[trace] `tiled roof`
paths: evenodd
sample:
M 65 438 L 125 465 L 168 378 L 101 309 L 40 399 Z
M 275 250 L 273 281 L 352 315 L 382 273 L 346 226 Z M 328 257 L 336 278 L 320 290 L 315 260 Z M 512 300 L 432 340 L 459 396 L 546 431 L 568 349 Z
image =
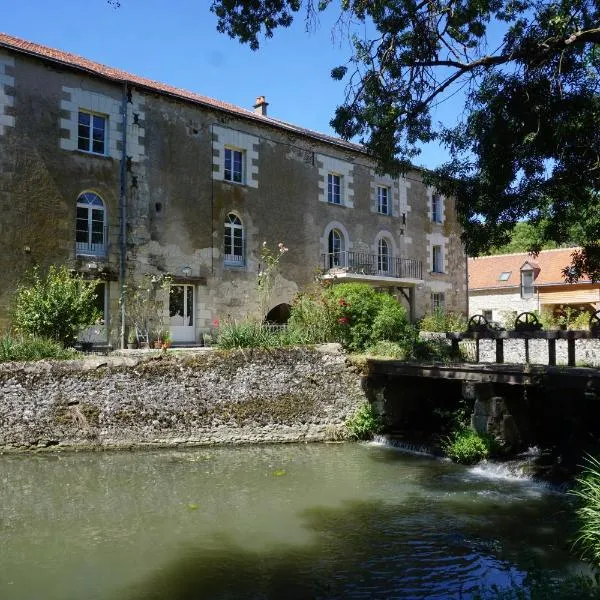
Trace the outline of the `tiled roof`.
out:
M 535 285 L 564 285 L 565 281 L 561 271 L 572 263 L 572 253 L 580 248 L 573 247 L 541 251 L 536 257 L 526 253 L 486 256 L 468 259 L 469 290 L 512 287 L 520 285 L 520 269 L 526 261 L 535 269 L 537 274 L 534 281 Z M 501 273 L 511 273 L 506 280 L 500 280 Z M 580 280 L 579 284 L 590 282 L 587 280 Z
M 93 74 L 114 82 L 126 82 L 155 92 L 164 94 L 222 111 L 251 120 L 313 138 L 326 143 L 330 143 L 354 151 L 364 153 L 364 148 L 360 145 L 318 132 L 307 129 L 270 117 L 257 114 L 252 111 L 224 102 L 159 82 L 125 72 L 121 70 L 95 62 L 77 55 L 24 40 L 4 33 L 0 33 L 0 46 L 18 52 L 59 63 L 66 66 Z

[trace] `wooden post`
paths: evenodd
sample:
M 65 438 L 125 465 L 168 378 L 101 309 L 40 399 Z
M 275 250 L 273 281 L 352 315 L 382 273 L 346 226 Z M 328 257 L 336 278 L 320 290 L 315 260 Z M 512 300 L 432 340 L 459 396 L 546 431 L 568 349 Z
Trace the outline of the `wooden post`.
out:
M 568 366 L 572 367 L 576 367 L 575 344 L 575 339 L 572 332 L 568 332 L 567 346 L 568 354 Z
M 502 364 L 504 361 L 503 341 L 505 341 L 501 338 L 498 338 L 494 341 L 496 341 L 496 363 Z
M 551 367 L 556 365 L 556 339 L 554 338 L 549 338 L 548 341 L 548 363 Z
M 529 338 L 527 337 L 524 338 L 525 350 L 525 363 L 528 364 L 529 364 L 530 360 L 529 359 Z
M 475 362 L 478 363 L 480 362 L 480 343 L 479 336 L 477 335 L 475 335 L 476 351 Z

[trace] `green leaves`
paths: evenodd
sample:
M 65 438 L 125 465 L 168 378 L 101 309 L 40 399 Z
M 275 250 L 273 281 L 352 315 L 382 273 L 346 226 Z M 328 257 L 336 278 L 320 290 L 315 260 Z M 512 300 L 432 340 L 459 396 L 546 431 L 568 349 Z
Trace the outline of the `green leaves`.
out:
M 29 282 L 20 285 L 17 290 L 13 318 L 14 327 L 18 332 L 44 338 L 56 340 L 66 346 L 71 345 L 76 341 L 79 332 L 97 321 L 101 316 L 96 309 L 94 302 L 96 298 L 95 281 L 84 281 L 80 276 L 72 274 L 65 266 L 58 267 L 51 265 L 46 274 L 41 276 L 39 269 L 34 269 Z

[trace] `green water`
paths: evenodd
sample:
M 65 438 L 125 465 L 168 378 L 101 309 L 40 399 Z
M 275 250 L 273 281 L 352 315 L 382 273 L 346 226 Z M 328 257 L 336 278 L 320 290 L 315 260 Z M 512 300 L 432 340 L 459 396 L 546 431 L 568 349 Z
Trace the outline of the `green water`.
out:
M 210 598 L 471 598 L 479 586 L 520 586 L 530 569 L 563 574 L 573 566 L 568 540 L 571 509 L 568 498 L 530 482 L 506 480 L 433 459 L 409 456 L 383 446 L 346 444 L 289 445 L 136 452 L 0 456 L 0 599 L 5 600 L 186 600 Z

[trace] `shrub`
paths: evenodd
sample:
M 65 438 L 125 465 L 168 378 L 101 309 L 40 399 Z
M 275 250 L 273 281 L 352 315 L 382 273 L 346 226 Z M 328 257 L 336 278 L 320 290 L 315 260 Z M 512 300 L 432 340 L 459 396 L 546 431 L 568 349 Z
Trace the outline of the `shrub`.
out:
M 290 317 L 288 321 L 288 331 L 290 336 L 303 341 L 297 343 L 315 343 L 328 342 L 337 340 L 338 330 L 337 318 L 335 306 L 323 287 L 319 285 L 314 285 L 302 293 L 298 294 L 292 303 Z
M 43 338 L 31 337 L 16 337 L 6 334 L 0 337 L 0 362 L 17 361 L 25 361 L 46 359 L 50 358 L 55 359 L 68 359 L 76 357 L 78 354 L 73 348 L 65 349 L 60 342 Z
M 459 332 L 466 331 L 467 327 L 467 318 L 462 314 L 443 310 L 438 308 L 431 313 L 424 316 L 420 322 L 419 327 L 422 331 L 435 332 Z
M 576 486 L 572 493 L 578 497 L 580 505 L 576 512 L 579 524 L 578 531 L 578 536 L 573 544 L 581 549 L 583 556 L 591 560 L 596 566 L 600 565 L 600 459 L 589 456 L 581 476 L 576 479 Z
M 406 359 L 407 355 L 406 349 L 396 342 L 391 342 L 386 340 L 382 340 L 368 347 L 365 351 L 367 355 L 390 358 L 401 360 Z
M 406 337 L 412 335 L 412 330 L 407 319 L 406 310 L 392 297 L 387 294 L 377 292 L 368 284 L 347 283 L 334 285 L 328 290 L 327 295 L 332 302 L 336 310 L 339 339 L 348 350 L 355 351 L 361 351 L 370 345 L 382 340 L 394 341 L 403 343 Z
M 95 323 L 101 316 L 95 307 L 95 281 L 84 281 L 81 277 L 72 275 L 65 266 L 57 267 L 51 265 L 46 275 L 42 276 L 37 268 L 32 271 L 30 283 L 18 285 L 13 316 L 13 323 L 16 330 L 21 333 L 43 338 L 53 339 L 65 345 L 72 345 L 76 340 L 79 332 Z
M 348 431 L 349 437 L 358 440 L 364 440 L 371 439 L 373 436 L 381 431 L 382 425 L 381 419 L 372 405 L 368 403 L 364 403 L 357 410 L 351 418 L 346 421 L 345 425 Z
M 481 435 L 469 428 L 462 428 L 458 430 L 442 444 L 442 449 L 450 459 L 457 463 L 469 465 L 474 464 L 486 458 L 491 454 L 497 451 L 498 444 L 492 436 L 488 435 Z

